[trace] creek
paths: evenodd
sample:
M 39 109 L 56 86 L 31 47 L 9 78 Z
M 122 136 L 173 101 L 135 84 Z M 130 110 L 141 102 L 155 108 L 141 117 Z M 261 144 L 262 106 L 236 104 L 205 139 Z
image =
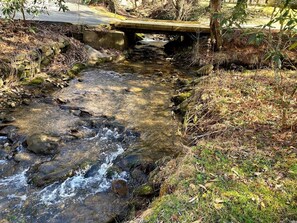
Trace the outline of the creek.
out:
M 68 87 L 55 92 L 50 95 L 41 95 L 33 100 L 29 105 L 20 107 L 10 114 L 14 120 L 11 124 L 0 128 L 0 218 L 13 222 L 113 222 L 122 220 L 129 211 L 134 188 L 148 181 L 148 174 L 156 167 L 155 162 L 167 156 L 176 156 L 179 152 L 180 139 L 177 133 L 178 123 L 173 117 L 170 98 L 174 93 L 174 83 L 176 79 L 184 74 L 165 60 L 166 56 L 161 48 L 141 43 L 131 54 L 130 61 L 114 64 L 105 64 L 96 68 L 91 68 L 81 73 L 80 77 L 71 81 Z M 120 180 L 127 182 L 127 190 L 124 195 L 115 193 L 111 188 L 112 182 Z M 45 152 L 46 148 L 53 149 Z

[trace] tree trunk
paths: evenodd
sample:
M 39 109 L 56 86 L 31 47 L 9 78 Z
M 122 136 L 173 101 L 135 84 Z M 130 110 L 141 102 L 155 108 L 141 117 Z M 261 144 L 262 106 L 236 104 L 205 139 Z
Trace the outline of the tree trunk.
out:
M 176 3 L 176 20 L 182 20 L 184 8 L 184 1 L 186 0 L 177 0 Z
M 25 11 L 25 0 L 24 0 L 20 2 L 20 9 L 23 19 L 24 23 L 26 20 L 25 13 L 24 9 Z
M 212 46 L 213 46 L 215 51 L 220 51 L 220 50 L 222 47 L 222 33 L 220 23 L 220 18 L 221 4 L 221 0 L 211 0 L 210 3 L 211 16 L 210 21 L 210 27 Z

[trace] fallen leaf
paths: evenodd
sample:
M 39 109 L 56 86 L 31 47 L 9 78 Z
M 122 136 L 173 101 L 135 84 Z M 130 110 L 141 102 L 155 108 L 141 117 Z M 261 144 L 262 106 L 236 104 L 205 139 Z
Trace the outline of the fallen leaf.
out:
M 199 187 L 200 187 L 207 191 L 207 189 L 204 185 L 200 184 L 199 183 Z
M 189 203 L 191 203 L 195 201 L 198 197 L 199 196 L 196 196 L 192 198 L 189 200 Z
M 220 199 L 221 198 L 217 198 L 213 201 L 216 203 L 224 203 L 224 200 Z
M 222 204 L 215 203 L 214 205 L 215 209 L 219 210 L 223 208 L 225 206 Z

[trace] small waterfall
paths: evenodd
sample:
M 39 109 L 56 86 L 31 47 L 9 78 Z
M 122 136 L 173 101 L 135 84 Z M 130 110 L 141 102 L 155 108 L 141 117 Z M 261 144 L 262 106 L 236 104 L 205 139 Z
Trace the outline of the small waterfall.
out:
M 62 183 L 55 183 L 46 187 L 41 191 L 37 194 L 40 198 L 41 202 L 47 205 L 51 205 L 63 202 L 67 199 L 74 197 L 83 191 L 86 197 L 87 196 L 101 192 L 102 192 L 110 188 L 111 181 L 115 179 L 126 179 L 128 175 L 126 172 L 114 175 L 112 179 L 107 179 L 106 176 L 108 169 L 113 165 L 113 161 L 124 151 L 123 147 L 121 145 L 117 145 L 118 147 L 117 151 L 106 155 L 104 163 L 101 164 L 99 168 L 93 176 L 89 177 L 84 177 L 88 170 L 90 170 L 91 166 L 83 170 L 78 170 L 74 176 L 67 179 Z M 78 199 L 82 199 L 81 195 Z

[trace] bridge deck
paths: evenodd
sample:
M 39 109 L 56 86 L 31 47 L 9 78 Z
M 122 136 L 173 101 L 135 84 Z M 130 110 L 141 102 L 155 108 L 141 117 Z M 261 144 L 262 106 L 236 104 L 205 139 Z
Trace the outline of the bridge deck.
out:
M 125 21 L 116 22 L 110 25 L 114 28 L 114 29 L 138 32 L 143 33 L 157 33 L 155 32 L 165 33 L 210 33 L 210 28 L 205 25 L 201 25 L 190 22 L 175 22 L 161 21 L 151 20 L 153 21 L 146 20 L 142 21 L 130 20 L 123 20 Z

